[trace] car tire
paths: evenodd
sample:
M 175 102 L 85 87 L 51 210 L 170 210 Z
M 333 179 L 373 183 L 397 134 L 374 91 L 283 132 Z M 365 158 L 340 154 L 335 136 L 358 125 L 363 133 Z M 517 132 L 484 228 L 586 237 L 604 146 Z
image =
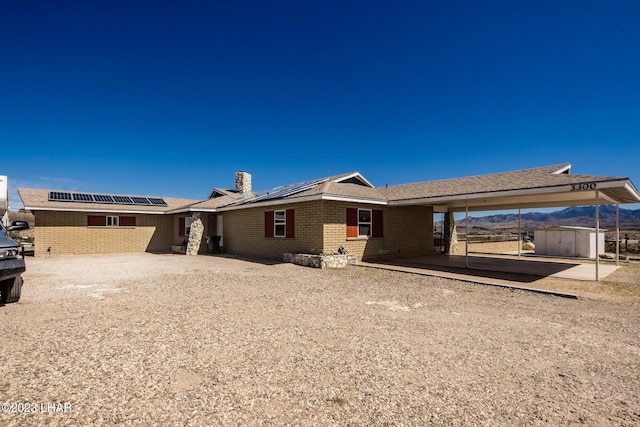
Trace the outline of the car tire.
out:
M 13 284 L 9 284 L 9 294 L 6 303 L 13 303 L 18 302 L 21 296 L 21 291 L 23 283 L 23 280 L 21 276 L 19 276 L 13 279 Z

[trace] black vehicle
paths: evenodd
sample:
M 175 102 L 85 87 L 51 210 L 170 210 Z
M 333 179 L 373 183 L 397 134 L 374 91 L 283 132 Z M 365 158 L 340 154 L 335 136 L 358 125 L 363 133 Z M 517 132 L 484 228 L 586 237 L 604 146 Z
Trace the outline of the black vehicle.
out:
M 28 221 L 14 221 L 11 226 L 5 227 L 0 220 L 0 290 L 1 296 L 0 301 L 0 305 L 16 302 L 20 299 L 23 280 L 21 275 L 26 269 L 24 258 L 24 252 L 18 244 L 7 236 L 7 232 L 10 231 L 24 230 L 29 228 Z

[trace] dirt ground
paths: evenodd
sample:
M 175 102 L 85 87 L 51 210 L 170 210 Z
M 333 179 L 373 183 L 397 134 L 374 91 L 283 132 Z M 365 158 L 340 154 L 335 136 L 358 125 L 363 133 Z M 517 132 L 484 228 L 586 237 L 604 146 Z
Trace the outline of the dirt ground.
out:
M 28 257 L 22 301 L 0 308 L 5 333 L 0 351 L 0 393 L 3 397 L 2 425 L 422 425 L 536 426 L 547 425 L 630 426 L 640 424 L 640 300 L 636 298 L 639 271 L 632 266 L 621 272 L 619 281 L 631 294 L 608 290 L 575 300 L 431 277 L 355 267 L 337 270 L 318 270 L 286 264 L 259 263 L 221 257 L 136 254 Z

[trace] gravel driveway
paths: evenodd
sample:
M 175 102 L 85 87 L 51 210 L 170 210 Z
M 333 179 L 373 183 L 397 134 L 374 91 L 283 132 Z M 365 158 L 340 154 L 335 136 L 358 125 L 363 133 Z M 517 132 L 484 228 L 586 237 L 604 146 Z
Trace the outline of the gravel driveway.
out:
M 318 270 L 286 264 L 270 265 L 220 257 L 137 254 L 28 257 L 22 301 L 0 308 L 4 334 L 0 354 L 0 393 L 3 403 L 1 425 L 319 425 L 640 425 L 640 301 L 573 300 L 429 277 L 356 267 L 339 270 Z

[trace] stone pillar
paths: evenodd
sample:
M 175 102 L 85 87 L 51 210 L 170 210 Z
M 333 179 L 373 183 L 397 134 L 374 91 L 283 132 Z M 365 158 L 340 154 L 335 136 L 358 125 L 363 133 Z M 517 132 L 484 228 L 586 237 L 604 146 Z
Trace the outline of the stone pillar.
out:
M 191 225 L 189 239 L 186 251 L 186 255 L 198 255 L 203 235 L 204 229 L 204 225 L 200 217 L 200 213 L 194 213 L 193 216 L 194 219 Z
M 444 235 L 445 255 L 454 255 L 459 254 L 458 240 L 457 235 L 457 231 L 453 212 L 447 212 L 444 216 Z

